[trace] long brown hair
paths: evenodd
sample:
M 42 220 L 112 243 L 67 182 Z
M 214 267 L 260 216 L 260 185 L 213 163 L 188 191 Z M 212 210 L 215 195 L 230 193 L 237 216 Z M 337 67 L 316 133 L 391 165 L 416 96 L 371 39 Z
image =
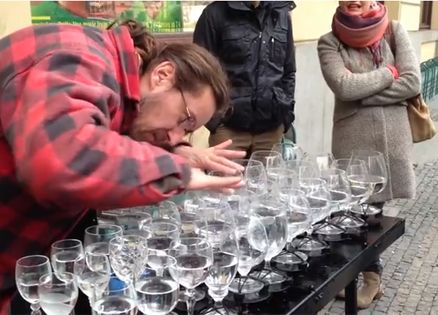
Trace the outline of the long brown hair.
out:
M 142 75 L 162 62 L 169 61 L 173 63 L 176 69 L 175 78 L 175 87 L 195 93 L 205 86 L 211 86 L 215 99 L 217 112 L 224 114 L 229 112 L 229 84 L 227 76 L 218 60 L 205 49 L 195 44 L 189 43 L 164 43 L 158 40 L 150 33 L 149 33 L 144 25 L 134 20 L 126 20 L 119 23 L 113 22 L 108 28 L 112 28 L 115 24 L 120 25 L 127 26 L 137 52 L 141 58 L 142 62 L 140 73 Z
M 175 65 L 175 87 L 180 89 L 189 91 L 195 93 L 205 86 L 211 86 L 216 103 L 216 111 L 225 113 L 229 107 L 229 82 L 226 74 L 218 60 L 204 48 L 195 44 L 189 43 L 167 43 L 159 46 L 158 54 L 155 58 L 151 60 L 146 69 L 146 73 L 162 62 L 169 61 Z
M 131 19 L 127 19 L 120 22 L 116 20 L 109 25 L 106 29 L 109 29 L 115 26 L 126 26 L 128 29 L 136 50 L 142 61 L 140 69 L 140 73 L 142 76 L 145 72 L 147 67 L 151 60 L 155 58 L 157 55 L 159 43 L 156 39 L 147 29 L 143 24 L 137 21 Z

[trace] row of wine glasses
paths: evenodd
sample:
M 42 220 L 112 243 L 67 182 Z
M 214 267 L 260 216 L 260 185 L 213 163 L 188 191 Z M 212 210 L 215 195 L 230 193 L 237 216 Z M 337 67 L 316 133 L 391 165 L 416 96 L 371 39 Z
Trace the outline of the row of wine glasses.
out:
M 217 304 L 209 313 L 216 314 L 229 290 L 239 293 L 259 291 L 266 283 L 274 284 L 285 280 L 284 274 L 272 270 L 271 261 L 284 250 L 286 244 L 305 232 L 309 235 L 318 230 L 327 233 L 335 230 L 330 219 L 333 213 L 341 211 L 352 212 L 352 208 L 367 202 L 372 195 L 381 192 L 385 187 L 387 179 L 386 168 L 383 156 L 377 152 L 364 152 L 354 151 L 348 159 L 335 160 L 331 154 L 307 155 L 295 152 L 293 156 L 300 159 L 288 159 L 282 144 L 270 151 L 255 151 L 249 159 L 236 161 L 245 167 L 242 175 L 245 185 L 230 195 L 210 192 L 199 192 L 185 196 L 186 200 L 179 206 L 169 201 L 152 206 L 110 210 L 99 214 L 99 224 L 85 229 L 83 246 L 79 240 L 59 240 L 52 245 L 49 266 L 32 285 L 37 300 L 28 299 L 33 309 L 38 310 L 38 288 L 41 277 L 50 274 L 51 281 L 72 275 L 79 288 L 89 297 L 91 306 L 97 314 L 96 305 L 100 308 L 114 303 L 104 303 L 97 298 L 106 294 L 118 281 L 132 287 L 137 296 L 124 304 L 152 314 L 166 314 L 172 310 L 176 295 L 186 301 L 189 314 L 193 313 L 198 294 L 195 288 L 204 282 L 208 289 L 208 293 Z M 142 301 L 153 300 L 150 296 L 171 302 L 153 306 L 139 301 L 139 295 Z M 17 286 L 22 288 L 32 282 L 22 281 L 17 261 Z M 262 272 L 251 273 L 252 268 L 265 260 L 265 267 Z M 360 206 L 360 211 L 369 211 L 367 206 Z M 179 295 L 179 287 L 185 287 L 183 295 Z M 31 294 L 21 293 L 27 297 Z

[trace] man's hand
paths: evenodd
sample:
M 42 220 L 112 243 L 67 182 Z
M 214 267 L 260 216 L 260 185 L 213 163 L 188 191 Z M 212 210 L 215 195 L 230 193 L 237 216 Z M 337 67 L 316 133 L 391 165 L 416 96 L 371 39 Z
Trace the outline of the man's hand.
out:
M 207 175 L 201 170 L 196 168 L 192 168 L 191 173 L 191 178 L 186 190 L 218 190 L 224 193 L 231 193 L 234 188 L 240 188 L 243 184 L 242 178 L 238 176 L 221 177 L 215 176 Z
M 236 174 L 236 171 L 242 172 L 244 167 L 230 160 L 233 159 L 244 158 L 247 152 L 225 149 L 232 144 L 232 140 L 228 140 L 213 147 L 205 149 L 201 149 L 183 145 L 179 146 L 174 149 L 174 153 L 182 156 L 187 159 L 188 163 L 194 168 L 205 170 L 222 172 L 226 174 Z

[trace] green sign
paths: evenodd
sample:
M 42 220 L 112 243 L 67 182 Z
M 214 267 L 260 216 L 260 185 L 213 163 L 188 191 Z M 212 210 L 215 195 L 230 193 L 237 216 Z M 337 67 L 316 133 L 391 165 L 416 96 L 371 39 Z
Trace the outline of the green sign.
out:
M 152 32 L 181 32 L 183 29 L 181 1 L 31 1 L 31 7 L 32 23 L 36 24 L 47 23 L 61 23 L 78 24 L 105 28 L 108 24 L 116 19 L 122 20 L 127 19 L 135 19 L 142 23 Z

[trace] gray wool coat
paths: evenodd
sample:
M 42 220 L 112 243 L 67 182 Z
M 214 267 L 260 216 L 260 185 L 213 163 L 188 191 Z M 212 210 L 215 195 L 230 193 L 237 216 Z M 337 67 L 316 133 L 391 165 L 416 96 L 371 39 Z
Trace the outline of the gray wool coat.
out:
M 318 52 L 322 73 L 328 85 L 335 95 L 335 104 L 332 135 L 332 152 L 336 158 L 349 157 L 353 149 L 375 150 L 382 152 L 385 156 L 388 170 L 388 183 L 385 190 L 371 198 L 370 202 L 379 202 L 386 201 L 396 198 L 413 198 L 415 194 L 415 175 L 413 169 L 412 155 L 413 143 L 407 114 L 406 99 L 417 95 L 420 91 L 420 72 L 419 63 L 407 32 L 398 22 L 393 21 L 392 27 L 395 44 L 395 58 L 391 50 L 390 44 L 385 38 L 381 40 L 381 48 L 383 60 L 382 64 L 377 68 L 373 65 L 372 54 L 367 48 L 358 49 L 345 46 L 331 32 L 321 37 L 318 42 Z M 387 63 L 395 65 L 400 75 L 398 79 L 394 79 L 390 70 L 386 67 Z

